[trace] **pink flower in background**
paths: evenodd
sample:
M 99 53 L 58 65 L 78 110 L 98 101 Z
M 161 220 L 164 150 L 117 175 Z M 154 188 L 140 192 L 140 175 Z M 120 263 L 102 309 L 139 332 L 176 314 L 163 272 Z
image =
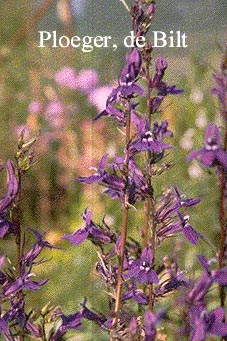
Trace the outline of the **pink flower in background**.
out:
M 55 128 L 59 128 L 63 126 L 64 124 L 64 120 L 63 116 L 64 110 L 63 104 L 58 100 L 54 100 L 50 102 L 49 102 L 44 113 L 45 117 L 50 124 Z
M 31 113 L 35 113 L 33 114 L 41 112 L 42 108 L 42 106 L 40 102 L 38 101 L 32 101 L 29 105 L 28 107 L 28 111 Z
M 77 80 L 77 84 L 80 91 L 87 93 L 89 92 L 96 87 L 99 81 L 99 79 L 98 75 L 96 71 L 92 69 L 83 69 L 79 74 Z
M 20 137 L 23 131 L 23 137 L 25 141 L 29 139 L 30 132 L 30 128 L 28 126 L 24 125 L 18 125 L 15 129 L 14 131 L 16 138 L 19 138 L 19 135 Z
M 103 111 L 106 107 L 106 103 L 107 99 L 110 94 L 112 90 L 112 88 L 110 85 L 106 85 L 106 86 L 97 87 L 97 88 L 91 91 L 88 97 L 89 102 L 94 106 L 96 107 L 99 112 Z
M 63 67 L 60 71 L 56 73 L 54 78 L 57 84 L 57 85 L 69 88 L 75 90 L 78 88 L 78 83 L 77 79 L 78 77 L 75 70 L 73 68 L 69 67 Z

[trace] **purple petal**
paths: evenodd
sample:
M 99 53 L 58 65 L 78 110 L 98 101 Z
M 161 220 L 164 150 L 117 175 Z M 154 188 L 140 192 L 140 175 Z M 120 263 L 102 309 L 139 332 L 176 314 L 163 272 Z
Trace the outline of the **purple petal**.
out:
M 7 167 L 7 192 L 5 197 L 1 200 L 0 201 L 0 211 L 4 211 L 13 201 L 16 197 L 18 192 L 19 186 L 18 180 L 17 179 L 15 175 L 15 171 L 13 163 L 9 160 L 8 160 L 6 165 Z
M 210 167 L 213 165 L 216 157 L 216 153 L 215 152 L 211 150 L 212 151 L 204 151 L 201 155 L 200 160 L 205 166 Z
M 227 285 L 227 267 L 221 269 L 216 271 L 212 271 L 212 277 L 215 282 L 217 282 L 222 285 Z
M 150 263 L 148 264 L 152 264 L 153 260 L 153 256 L 152 251 L 150 246 L 147 246 L 147 247 L 143 249 L 141 256 L 141 262 L 145 262 L 143 261 Z
M 89 233 L 87 229 L 83 228 L 82 228 L 71 234 L 65 235 L 61 238 L 64 239 L 68 239 L 72 245 L 77 245 L 81 243 L 87 238 Z
M 220 149 L 216 151 L 216 156 L 219 162 L 225 167 L 227 167 L 227 152 L 223 150 Z
M 189 161 L 193 159 L 198 157 L 200 154 L 201 156 L 201 154 L 204 150 L 204 148 L 200 149 L 199 149 L 192 152 L 187 156 L 187 161 Z
M 138 261 L 134 261 L 130 267 L 129 271 L 127 271 L 127 272 L 124 276 L 125 279 L 133 277 L 135 277 L 139 274 L 140 270 L 140 262 L 141 264 L 140 260 L 136 260 Z
M 187 225 L 184 226 L 183 231 L 184 234 L 188 241 L 195 245 L 199 242 L 198 241 L 200 235 L 194 230 L 192 226 L 187 224 Z

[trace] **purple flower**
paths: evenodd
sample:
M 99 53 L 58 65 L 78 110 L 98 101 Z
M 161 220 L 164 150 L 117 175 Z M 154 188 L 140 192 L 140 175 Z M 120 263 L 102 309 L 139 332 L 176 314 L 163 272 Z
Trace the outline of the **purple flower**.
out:
M 99 79 L 98 75 L 96 71 L 92 69 L 83 69 L 79 74 L 77 78 L 77 82 L 78 88 L 81 92 L 88 93 L 97 86 Z
M 227 164 L 227 152 L 222 149 L 221 146 L 221 140 L 220 133 L 218 128 L 215 124 L 211 123 L 209 123 L 206 129 L 205 138 L 205 146 L 202 148 L 192 152 L 188 155 L 187 160 L 191 160 L 195 158 L 199 158 L 200 162 L 206 166 L 207 167 L 211 167 L 217 165 L 221 165 L 226 168 Z
M 28 111 L 32 113 L 36 114 L 40 112 L 41 112 L 42 108 L 42 106 L 40 102 L 38 101 L 33 101 L 29 104 L 28 109 Z
M 54 78 L 55 78 L 56 83 L 60 86 L 66 87 L 70 89 L 75 90 L 78 88 L 77 75 L 74 69 L 70 67 L 63 67 L 61 70 L 56 73 Z
M 134 278 L 136 282 L 141 283 L 158 283 L 159 281 L 158 277 L 156 273 L 153 269 L 153 257 L 152 252 L 150 246 L 147 246 L 142 252 L 140 259 L 134 261 L 129 267 L 129 269 L 124 276 L 126 278 Z
M 82 312 L 77 312 L 75 313 L 67 316 L 63 314 L 62 313 L 61 318 L 62 322 L 60 326 L 55 333 L 51 335 L 50 340 L 51 341 L 57 341 L 61 340 L 61 338 L 68 330 L 73 329 L 78 329 L 81 325 L 81 323 L 83 316 Z
M 137 289 L 136 284 L 133 282 L 131 287 L 130 290 L 123 294 L 121 299 L 122 301 L 126 300 L 131 299 L 135 300 L 136 302 L 143 305 L 147 305 L 148 303 L 148 298 L 143 292 L 141 289 Z
M 180 220 L 179 224 L 182 229 L 182 231 L 188 241 L 197 246 L 198 240 L 201 236 L 201 234 L 197 233 L 193 227 L 188 223 L 189 217 L 188 215 L 187 215 L 183 217 L 181 213 L 178 211 L 177 213 L 180 219 Z
M 130 159 L 129 162 L 129 169 L 128 190 L 127 188 L 128 196 L 128 202 L 133 205 L 134 204 L 138 201 L 142 201 L 149 197 L 151 198 L 153 194 L 153 189 L 149 183 L 148 185 L 148 183 L 140 169 L 132 159 Z
M 98 112 L 102 112 L 106 108 L 106 104 L 108 97 L 111 92 L 112 88 L 110 85 L 106 85 L 106 86 L 97 87 L 90 92 L 88 98 L 89 102 L 97 108 Z
M 7 192 L 4 198 L 0 200 L 0 212 L 2 212 L 6 210 L 11 204 L 15 199 L 18 193 L 19 187 L 18 181 L 15 175 L 15 171 L 13 163 L 9 160 L 8 160 L 6 164 L 7 170 Z
M 45 117 L 50 124 L 55 128 L 59 128 L 63 126 L 64 124 L 64 116 L 63 118 L 64 111 L 64 107 L 62 103 L 58 100 L 51 100 L 53 101 L 49 102 L 44 113 Z
M 122 197 L 124 192 L 125 186 L 125 181 L 123 177 L 122 176 L 118 176 L 115 169 L 113 173 L 108 173 L 105 169 L 107 162 L 107 158 L 108 154 L 105 154 L 102 158 L 96 173 L 93 175 L 89 177 L 81 177 L 77 178 L 77 181 L 82 182 L 88 183 L 89 184 L 94 183 L 98 183 L 103 185 L 108 188 L 104 193 L 109 195 L 113 198 L 117 198 Z M 115 166 L 118 167 L 118 165 Z
M 112 97 L 118 94 L 122 97 L 127 98 L 131 98 L 136 94 L 143 95 L 144 91 L 136 82 L 137 82 L 141 67 L 142 61 L 142 59 L 141 54 L 139 50 L 135 48 L 133 48 L 131 52 L 126 56 L 126 64 L 123 69 L 119 80 L 119 86 L 115 89 L 113 91 L 110 97 L 110 101 L 112 102 L 111 97 Z
M 159 57 L 156 61 L 155 67 L 156 65 L 156 71 L 152 81 L 152 87 L 158 87 L 159 84 L 163 77 L 164 77 L 165 71 L 167 69 L 168 65 L 166 61 L 163 57 Z
M 195 205 L 199 203 L 201 199 L 197 198 L 184 198 L 184 196 L 180 194 L 179 189 L 175 186 L 174 188 L 169 190 L 161 196 L 160 204 L 157 209 L 156 212 L 156 217 L 158 222 L 163 224 L 164 221 L 166 221 L 172 216 L 181 208 L 190 207 Z
M 156 326 L 161 318 L 162 312 L 157 315 L 156 315 L 152 312 L 149 310 L 148 309 L 145 313 L 144 318 L 145 336 L 145 341 L 152 341 L 156 339 Z
M 29 273 L 29 272 L 23 275 L 14 282 L 8 285 L 4 290 L 4 296 L 8 296 L 16 294 L 19 291 L 23 289 L 28 289 L 34 291 L 39 290 L 41 286 L 45 285 L 47 283 L 48 279 L 37 281 L 31 281 L 30 278 L 35 275 L 34 274 Z
M 30 228 L 30 229 L 34 234 L 37 240 L 37 241 L 32 247 L 29 252 L 26 253 L 22 258 L 22 264 L 31 267 L 31 266 L 36 258 L 38 257 L 44 247 L 51 248 L 59 249 L 59 248 L 52 245 L 47 241 L 43 240 L 43 237 L 47 234 L 45 233 L 40 234 L 36 229 Z
M 104 324 L 107 320 L 107 318 L 102 314 L 98 314 L 94 312 L 87 308 L 86 304 L 87 300 L 86 298 L 85 298 L 82 304 L 82 314 L 83 318 L 88 319 L 88 320 L 93 321 L 100 326 L 104 325 Z
M 174 136 L 173 135 L 172 131 L 168 130 L 168 121 L 164 120 L 166 121 L 162 121 L 160 125 L 158 122 L 156 122 L 154 123 L 153 132 L 153 134 L 156 140 L 161 141 L 162 141 L 163 138 L 167 136 L 170 137 Z
M 104 154 L 101 159 L 100 162 L 99 166 L 96 170 L 96 172 L 94 175 L 87 177 L 79 177 L 78 176 L 77 181 L 84 183 L 90 184 L 94 183 L 98 183 L 102 181 L 105 177 L 107 174 L 107 170 L 106 172 L 105 168 L 107 164 L 107 160 L 108 154 Z
M 195 307 L 191 310 L 190 314 L 192 331 L 190 337 L 190 341 L 202 341 L 206 339 L 206 336 L 210 334 L 218 336 L 227 336 L 227 323 L 223 322 L 225 318 L 225 312 L 224 308 L 219 307 L 215 309 L 208 313 L 207 312 L 206 310 L 199 309 Z
M 4 335 L 5 336 L 7 341 L 15 341 L 15 339 L 13 338 L 7 323 L 6 323 L 5 319 L 1 318 L 0 319 L 0 333 Z
M 6 216 L 7 216 L 6 212 L 2 212 L 4 213 L 0 213 L 0 238 L 4 238 L 4 237 L 7 233 L 11 233 L 15 232 L 16 226 L 16 225 L 9 221 Z
M 96 243 L 101 243 L 99 242 L 106 244 L 106 243 L 110 243 L 114 234 L 109 230 L 105 229 L 105 230 L 97 225 L 93 223 L 91 219 L 92 213 L 86 209 L 85 210 L 83 214 L 83 218 L 85 222 L 85 226 L 77 230 L 72 234 L 66 235 L 61 238 L 64 239 L 68 239 L 72 245 L 77 245 L 81 243 L 86 239 L 89 237 L 90 239 Z
M 138 152 L 149 151 L 159 154 L 163 152 L 163 150 L 172 148 L 171 147 L 171 146 L 160 141 L 160 140 L 156 139 L 154 135 L 150 129 L 150 126 L 148 120 L 144 119 L 140 119 L 140 123 L 138 126 L 139 138 L 138 138 L 134 141 L 130 143 L 129 147 L 129 151 L 132 153 Z

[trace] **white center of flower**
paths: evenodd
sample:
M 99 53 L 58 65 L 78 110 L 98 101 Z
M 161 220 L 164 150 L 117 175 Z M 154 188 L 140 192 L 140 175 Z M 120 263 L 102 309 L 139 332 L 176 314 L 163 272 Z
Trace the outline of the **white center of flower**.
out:
M 142 270 L 146 272 L 149 272 L 151 268 L 150 264 L 147 262 L 143 262 L 140 267 L 140 270 Z

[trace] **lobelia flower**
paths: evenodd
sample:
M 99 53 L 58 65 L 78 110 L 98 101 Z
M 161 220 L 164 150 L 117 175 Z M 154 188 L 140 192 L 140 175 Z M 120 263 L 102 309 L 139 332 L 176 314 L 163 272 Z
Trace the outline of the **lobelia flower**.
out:
M 167 69 L 168 65 L 166 61 L 163 57 L 159 57 L 156 61 L 155 65 L 156 69 L 156 71 L 153 78 L 151 82 L 152 87 L 158 87 L 163 77 L 164 77 L 165 71 Z
M 156 273 L 153 269 L 153 257 L 152 252 L 150 246 L 147 246 L 142 252 L 140 259 L 134 261 L 129 267 L 129 269 L 124 276 L 125 279 L 130 278 L 134 278 L 135 282 L 142 283 L 148 283 L 146 284 L 154 283 L 158 283 L 159 281 L 158 277 Z
M 87 299 L 85 298 L 82 304 L 82 314 L 83 318 L 87 319 L 91 321 L 93 321 L 100 326 L 103 326 L 107 319 L 103 314 L 98 314 L 94 312 L 87 308 L 86 303 L 87 303 Z
M 5 336 L 7 341 L 15 341 L 15 337 L 14 339 L 13 337 L 8 326 L 8 325 L 4 319 L 5 318 L 0 318 L 0 333 L 4 335 Z
M 133 281 L 131 286 L 129 290 L 130 291 L 128 291 L 122 295 L 121 300 L 122 301 L 129 300 L 127 299 L 132 299 L 136 301 L 138 303 L 143 305 L 147 305 L 149 301 L 148 297 L 144 294 L 142 290 L 137 288 L 135 282 Z
M 145 341 L 152 341 L 156 339 L 156 334 L 157 334 L 156 330 L 156 326 L 159 322 L 162 317 L 163 317 L 164 313 L 163 311 L 162 311 L 157 314 L 155 314 L 149 310 L 147 310 L 144 315 L 144 319 L 145 335 Z
M 221 307 L 215 309 L 208 313 L 204 307 L 197 307 L 199 308 L 194 307 L 190 312 L 191 326 L 192 332 L 191 330 L 190 341 L 204 341 L 209 334 L 219 336 L 227 336 L 227 323 L 223 322 L 225 318 L 225 309 Z
M 83 219 L 85 222 L 85 226 L 77 230 L 72 234 L 66 235 L 63 236 L 62 239 L 68 239 L 72 245 L 76 245 L 82 243 L 85 239 L 90 238 L 96 242 L 100 242 L 104 244 L 109 243 L 111 242 L 114 235 L 110 230 L 104 229 L 93 223 L 91 219 L 92 213 L 86 209 L 85 210 L 83 214 Z
M 3 293 L 5 297 L 16 294 L 18 292 L 23 289 L 28 289 L 34 291 L 39 290 L 41 286 L 45 285 L 48 281 L 48 279 L 46 279 L 38 281 L 31 281 L 30 278 L 35 275 L 29 272 L 24 274 L 20 277 L 14 282 L 8 285 L 4 289 Z
M 170 137 L 174 136 L 173 135 L 172 131 L 168 130 L 168 121 L 164 120 L 166 121 L 163 121 L 159 124 L 158 122 L 154 122 L 153 130 L 152 132 L 154 136 L 157 141 L 162 141 L 163 138 L 167 136 Z
M 14 297 L 10 299 L 10 304 L 11 308 L 4 314 L 3 318 L 9 325 L 9 322 L 11 322 L 16 319 L 21 326 L 25 325 L 27 318 L 24 309 L 25 304 L 24 299 L 19 299 Z
M 152 188 L 147 182 L 145 178 L 140 170 L 136 164 L 131 158 L 129 161 L 129 167 L 126 177 L 125 162 L 125 157 L 116 157 L 115 162 L 109 165 L 112 169 L 114 173 L 108 173 L 105 169 L 107 158 L 107 153 L 102 158 L 99 166 L 96 173 L 89 177 L 79 177 L 77 180 L 81 182 L 89 183 L 98 183 L 103 185 L 109 189 L 104 191 L 105 194 L 109 194 L 113 199 L 118 198 L 122 198 L 125 192 L 128 194 L 128 203 L 133 204 L 137 201 L 143 200 L 147 197 L 152 196 Z M 128 176 L 128 182 L 126 180 Z
M 227 167 L 227 152 L 222 149 L 221 146 L 221 140 L 220 133 L 218 128 L 215 124 L 211 123 L 209 123 L 206 129 L 205 138 L 205 145 L 203 148 L 196 150 L 192 152 L 188 155 L 187 160 L 191 160 L 195 158 L 198 158 L 202 164 L 203 164 L 207 167 L 210 167 L 218 165 L 222 165 L 223 167 Z
M 181 230 L 185 236 L 187 240 L 191 243 L 195 245 L 197 245 L 198 241 L 198 239 L 202 237 L 201 234 L 197 233 L 193 227 L 189 224 L 188 225 L 189 216 L 187 215 L 183 217 L 181 213 L 178 210 L 177 213 L 180 219 L 180 222 L 178 223 L 181 228 Z
M 150 125 L 148 120 L 147 119 L 141 118 L 140 123 L 137 125 L 138 127 L 139 138 L 129 144 L 129 151 L 132 153 L 147 151 L 151 151 L 155 153 L 159 154 L 163 152 L 163 150 L 173 148 L 169 145 L 164 143 L 159 140 L 155 139 L 155 137 L 150 128 Z
M 11 204 L 15 199 L 18 193 L 19 187 L 18 181 L 15 175 L 15 171 L 13 163 L 9 160 L 8 160 L 6 164 L 7 170 L 7 192 L 5 196 L 0 201 L 0 212 L 4 212 Z
M 190 207 L 198 204 L 201 200 L 198 198 L 185 198 L 180 194 L 179 190 L 176 186 L 169 190 L 161 196 L 160 205 L 157 207 L 156 212 L 156 218 L 158 223 L 162 223 L 166 220 L 167 220 L 172 216 L 181 208 Z
M 128 202 L 133 205 L 134 204 L 138 201 L 142 201 L 146 199 L 147 198 L 152 197 L 153 193 L 153 190 L 151 185 L 149 185 L 143 174 L 139 168 L 136 164 L 131 158 L 129 161 L 128 187 L 127 191 L 128 193 Z
M 133 48 L 131 52 L 132 53 L 127 54 L 126 59 L 126 64 L 123 69 L 119 80 L 119 85 L 114 91 L 112 95 L 113 96 L 115 92 L 120 94 L 122 97 L 127 98 L 131 98 L 136 94 L 143 95 L 144 93 L 144 89 L 137 84 L 136 84 L 139 73 L 141 68 L 142 60 L 141 54 L 139 50 L 135 48 Z
M 58 247 L 52 245 L 47 241 L 43 240 L 43 237 L 47 234 L 45 233 L 40 233 L 36 230 L 32 228 L 29 229 L 34 233 L 34 234 L 37 240 L 37 242 L 32 246 L 31 250 L 26 253 L 26 254 L 22 256 L 22 261 L 21 259 L 22 264 L 27 266 L 30 267 L 31 267 L 34 261 L 39 255 L 44 247 L 50 248 L 59 249 Z
M 15 232 L 16 227 L 15 224 L 14 224 L 7 219 L 7 213 L 5 212 L 1 213 L 0 214 L 0 238 L 4 238 L 4 237 L 7 233 L 11 233 Z
M 123 126 L 124 127 L 126 126 L 127 116 L 128 114 L 126 109 L 120 105 L 118 97 L 118 93 L 117 89 L 114 89 L 108 97 L 106 102 L 106 106 L 105 110 L 104 110 L 94 117 L 94 121 L 104 116 L 107 116 L 113 119 L 119 126 Z M 138 104 L 139 103 L 130 103 L 130 112 L 132 124 L 136 120 L 138 120 L 135 109 Z
M 67 316 L 63 314 L 60 316 L 62 321 L 61 325 L 60 326 L 56 331 L 51 333 L 50 340 L 51 341 L 57 341 L 61 340 L 61 338 L 68 330 L 73 329 L 77 329 L 81 326 L 81 322 L 83 317 L 83 315 L 81 312 L 77 312 L 73 314 Z

